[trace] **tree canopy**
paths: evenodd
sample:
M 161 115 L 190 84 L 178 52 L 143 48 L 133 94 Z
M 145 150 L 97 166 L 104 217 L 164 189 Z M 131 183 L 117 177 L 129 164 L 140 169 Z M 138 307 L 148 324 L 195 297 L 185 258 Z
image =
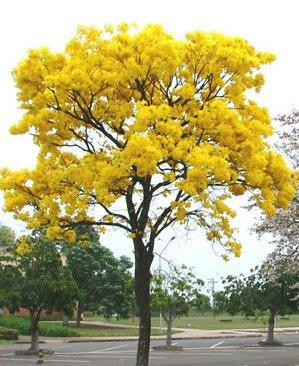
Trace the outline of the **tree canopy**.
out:
M 131 261 L 126 257 L 120 257 L 118 260 L 109 249 L 101 245 L 97 240 L 93 240 L 93 230 L 88 230 L 85 234 L 80 236 L 81 240 L 75 244 L 70 246 L 65 246 L 64 251 L 66 255 L 66 265 L 70 270 L 78 288 L 77 325 L 80 325 L 80 316 L 85 311 L 91 311 L 103 314 L 106 317 L 110 317 L 114 314 L 119 317 L 125 318 L 129 317 L 131 310 L 131 302 L 132 294 L 128 293 L 133 291 L 131 284 L 132 276 L 128 270 L 132 265 Z
M 77 290 L 76 285 L 69 270 L 63 265 L 61 256 L 56 247 L 40 233 L 35 233 L 34 235 L 21 237 L 7 255 L 1 258 L 0 269 L 0 306 L 5 307 L 14 312 L 21 308 L 25 308 L 29 310 L 31 318 L 31 348 L 35 350 L 38 348 L 38 324 L 40 317 L 42 311 L 62 310 L 67 314 L 72 314 Z
M 88 27 L 80 27 L 76 35 L 66 46 L 64 52 L 51 52 L 47 47 L 29 51 L 27 58 L 20 62 L 14 73 L 20 105 L 24 112 L 22 119 L 10 129 L 13 134 L 30 133 L 40 149 L 36 169 L 16 172 L 2 171 L 1 187 L 5 192 L 5 209 L 14 212 L 16 217 L 26 221 L 31 229 L 45 224 L 50 225 L 47 232 L 50 237 L 61 236 L 74 240 L 74 232 L 64 229 L 81 220 L 99 225 L 103 231 L 105 226 L 118 226 L 133 236 L 143 235 L 148 243 L 158 236 L 162 229 L 176 221 L 182 223 L 192 218 L 201 226 L 207 227 L 208 240 L 226 238 L 225 247 L 239 256 L 240 246 L 233 241 L 227 217 L 235 214 L 224 202 L 229 194 L 238 195 L 248 190 L 254 192 L 259 205 L 269 214 L 273 214 L 277 205 L 286 208 L 294 194 L 291 173 L 279 155 L 269 150 L 265 138 L 273 134 L 268 111 L 245 97 L 245 91 L 250 88 L 259 91 L 264 81 L 258 70 L 265 64 L 275 60 L 272 54 L 257 51 L 243 39 L 195 31 L 186 35 L 186 40 L 177 40 L 158 25 L 149 25 L 139 32 L 133 32 L 124 24 L 115 29 L 98 30 Z M 108 208 L 122 197 L 127 197 L 127 206 L 131 200 L 139 206 L 130 215 L 113 212 Z M 103 214 L 92 215 L 89 210 L 90 204 L 104 208 Z M 163 196 L 163 206 L 152 205 L 152 197 Z
M 2 169 L 0 187 L 4 192 L 6 210 L 14 213 L 15 218 L 26 221 L 28 228 L 47 226 L 47 237 L 75 241 L 75 226 L 83 224 L 97 225 L 102 233 L 108 227 L 120 228 L 133 240 L 135 257 L 135 289 L 141 319 L 137 365 L 148 365 L 150 325 L 149 292 L 150 268 L 154 255 L 155 240 L 166 229 L 176 224 L 205 228 L 209 241 L 220 242 L 224 259 L 231 253 L 240 256 L 242 246 L 234 240 L 229 220 L 235 213 L 226 202 L 229 197 L 241 195 L 248 192 L 268 215 L 273 215 L 277 207 L 286 208 L 295 194 L 293 175 L 281 156 L 272 150 L 266 140 L 273 132 L 268 111 L 248 98 L 248 89 L 259 91 L 265 81 L 259 69 L 274 60 L 273 54 L 258 51 L 242 38 L 195 31 L 187 34 L 184 39 L 177 39 L 158 25 L 148 25 L 139 31 L 121 23 L 117 28 L 109 27 L 99 30 L 92 27 L 79 27 L 76 35 L 67 44 L 63 52 L 54 52 L 45 47 L 28 51 L 27 57 L 19 63 L 14 72 L 20 106 L 24 112 L 20 121 L 10 128 L 13 134 L 31 134 L 39 152 L 35 169 L 25 169 L 15 172 Z

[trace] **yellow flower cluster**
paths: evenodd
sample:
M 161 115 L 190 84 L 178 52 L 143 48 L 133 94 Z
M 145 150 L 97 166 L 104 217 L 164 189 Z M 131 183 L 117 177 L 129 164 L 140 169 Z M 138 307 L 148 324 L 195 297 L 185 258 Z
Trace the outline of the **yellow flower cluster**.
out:
M 150 182 L 152 190 L 159 182 L 163 188 L 155 193 L 167 197 L 178 191 L 185 201 L 170 199 L 172 213 L 180 223 L 186 223 L 189 213 L 197 207 L 208 211 L 213 225 L 207 232 L 208 240 L 227 238 L 227 248 L 238 256 L 240 252 L 240 245 L 230 240 L 233 233 L 228 221 L 234 214 L 224 201 L 230 196 L 217 197 L 220 190 L 237 196 L 249 192 L 253 194 L 261 208 L 270 216 L 279 207 L 286 207 L 294 195 L 295 187 L 293 174 L 280 156 L 270 151 L 266 138 L 273 134 L 268 111 L 246 97 L 248 88 L 259 91 L 265 81 L 259 70 L 263 65 L 274 61 L 274 55 L 256 50 L 248 42 L 238 37 L 230 37 L 215 33 L 195 32 L 187 34 L 185 39 L 177 40 L 159 25 L 147 25 L 140 31 L 123 23 L 118 27 L 107 27 L 101 30 L 81 26 L 62 52 L 53 52 L 46 48 L 29 51 L 26 59 L 22 60 L 14 71 L 19 101 L 24 114 L 18 123 L 10 128 L 13 134 L 33 133 L 34 141 L 40 149 L 36 169 L 13 172 L 2 169 L 0 187 L 4 191 L 6 211 L 15 212 L 15 217 L 26 221 L 30 229 L 48 224 L 48 237 L 64 237 L 73 242 L 75 233 L 61 229 L 64 224 L 85 220 L 100 221 L 90 210 L 95 204 L 109 207 L 127 196 L 131 187 L 137 203 L 143 200 L 144 182 Z M 147 219 L 143 234 L 151 230 L 155 215 Z M 102 220 L 113 225 L 114 218 L 105 216 Z M 205 221 L 198 218 L 200 225 L 205 226 Z
M 31 247 L 29 242 L 28 241 L 28 237 L 24 235 L 20 236 L 22 237 L 19 237 L 16 248 L 16 252 L 20 255 L 22 255 L 31 251 Z

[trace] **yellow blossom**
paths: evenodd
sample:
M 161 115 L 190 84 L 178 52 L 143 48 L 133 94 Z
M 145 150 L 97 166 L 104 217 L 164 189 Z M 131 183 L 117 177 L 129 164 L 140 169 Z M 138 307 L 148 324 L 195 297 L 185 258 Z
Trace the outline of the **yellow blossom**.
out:
M 16 171 L 1 169 L 0 189 L 4 192 L 5 210 L 14 213 L 15 218 L 24 220 L 30 230 L 46 226 L 49 239 L 57 238 L 74 241 L 73 223 L 85 223 L 97 225 L 101 233 L 110 225 L 126 231 L 131 238 L 138 233 L 145 243 L 171 225 L 194 223 L 206 230 L 208 239 L 220 242 L 228 252 L 240 256 L 240 245 L 232 240 L 233 232 L 228 220 L 236 214 L 229 206 L 227 198 L 247 193 L 253 197 L 264 212 L 273 215 L 278 207 L 286 208 L 294 196 L 296 179 L 281 156 L 273 152 L 267 139 L 273 132 L 269 111 L 248 98 L 247 90 L 259 91 L 265 81 L 260 68 L 274 60 L 273 54 L 258 51 L 243 38 L 198 31 L 188 33 L 184 39 L 177 39 L 158 25 L 150 24 L 141 29 L 123 23 L 118 26 L 107 26 L 102 29 L 80 26 L 76 34 L 59 53 L 44 47 L 29 51 L 25 59 L 20 61 L 13 73 L 18 91 L 19 104 L 24 113 L 18 122 L 9 129 L 14 134 L 31 134 L 39 152 L 35 168 Z M 229 196 L 222 196 L 222 192 L 230 192 Z

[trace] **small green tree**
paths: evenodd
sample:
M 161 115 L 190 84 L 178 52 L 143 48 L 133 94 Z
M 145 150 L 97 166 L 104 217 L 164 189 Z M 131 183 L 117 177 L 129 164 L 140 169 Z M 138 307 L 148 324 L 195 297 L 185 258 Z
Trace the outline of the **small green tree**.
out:
M 276 267 L 272 267 L 270 272 L 269 267 L 270 263 L 266 261 L 260 268 L 256 267 L 249 276 L 229 276 L 224 280 L 225 286 L 222 294 L 226 299 L 226 310 L 232 315 L 242 312 L 245 316 L 252 315 L 258 311 L 268 311 L 269 315 L 268 320 L 268 329 L 266 343 L 271 344 L 275 343 L 274 332 L 275 316 L 279 313 L 285 313 L 296 309 L 296 302 L 291 300 L 295 299 L 296 291 L 294 286 L 298 279 L 298 271 L 294 271 L 287 268 L 276 262 Z
M 117 259 L 109 249 L 101 245 L 97 240 L 94 230 L 88 228 L 80 237 L 80 241 L 75 245 L 68 245 L 64 248 L 66 257 L 67 264 L 78 287 L 76 323 L 80 327 L 81 316 L 83 312 L 88 310 L 102 313 L 105 317 L 110 318 L 115 312 L 119 318 L 128 318 L 131 311 L 131 299 L 134 293 L 133 285 L 131 285 L 132 275 L 128 270 L 132 267 L 132 263 L 127 257 L 123 256 Z
M 38 325 L 42 311 L 62 310 L 69 315 L 71 314 L 76 296 L 76 285 L 69 270 L 63 265 L 60 254 L 54 244 L 46 239 L 41 233 L 30 236 L 23 237 L 17 241 L 16 245 L 6 256 L 1 258 L 0 271 L 0 306 L 8 308 L 11 312 L 15 312 L 21 308 L 25 308 L 29 310 L 31 322 L 31 350 L 38 351 L 39 330 Z
M 168 272 L 162 271 L 154 273 L 151 283 L 151 309 L 160 311 L 167 325 L 167 333 L 166 346 L 171 348 L 172 340 L 172 328 L 174 319 L 188 314 L 191 308 L 200 308 L 205 302 L 206 297 L 200 293 L 201 288 L 205 283 L 201 280 L 196 278 L 191 271 L 191 270 L 184 266 L 179 269 L 172 267 Z
M 225 291 L 220 291 L 218 294 L 218 298 L 221 298 L 222 307 L 226 311 L 232 316 L 236 315 L 237 313 L 241 313 L 248 317 L 254 315 L 255 311 L 260 305 L 260 301 L 258 297 L 260 295 L 260 291 L 259 291 L 261 284 L 257 275 L 258 266 L 255 269 L 251 270 L 251 274 L 248 276 L 242 275 L 238 276 L 234 276 L 230 275 L 225 278 L 223 282 L 225 285 Z

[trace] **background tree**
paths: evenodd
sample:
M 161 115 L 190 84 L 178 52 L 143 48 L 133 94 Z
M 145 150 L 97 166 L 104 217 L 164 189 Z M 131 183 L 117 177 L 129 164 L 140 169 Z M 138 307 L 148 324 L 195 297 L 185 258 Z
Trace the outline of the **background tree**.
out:
M 227 204 L 227 198 L 248 192 L 253 195 L 262 209 L 271 216 L 277 207 L 286 208 L 294 195 L 292 172 L 287 168 L 282 158 L 271 150 L 265 139 L 273 133 L 268 111 L 247 98 L 247 90 L 252 88 L 259 91 L 264 81 L 258 69 L 274 60 L 274 55 L 257 51 L 245 40 L 215 33 L 193 32 L 180 41 L 157 25 L 149 25 L 137 32 L 124 23 L 115 29 L 108 27 L 101 30 L 81 26 L 62 52 L 52 52 L 46 48 L 29 51 L 27 58 L 20 63 L 14 72 L 20 105 L 24 112 L 23 118 L 10 131 L 15 134 L 30 133 L 40 149 L 35 169 L 12 172 L 3 168 L 1 184 L 5 198 L 5 209 L 14 213 L 16 218 L 26 221 L 29 228 L 37 228 L 46 225 L 48 238 L 75 240 L 75 226 L 83 224 L 98 225 L 100 232 L 110 227 L 121 229 L 133 240 L 135 259 L 135 290 L 140 319 L 137 365 L 148 365 L 151 322 L 149 302 L 150 272 L 156 239 L 166 230 L 177 223 L 187 228 L 198 227 L 206 230 L 208 240 L 218 243 L 225 260 L 231 252 L 239 257 L 241 245 L 233 239 L 229 219 L 236 214 Z
M 283 315 L 287 312 L 288 308 L 298 311 L 298 298 L 299 293 L 298 289 L 299 277 L 299 261 L 298 252 L 296 249 L 292 254 L 289 250 L 291 246 L 287 246 L 287 250 L 284 252 L 280 243 L 274 251 L 268 255 L 266 261 L 262 264 L 261 269 L 262 277 L 267 279 L 268 288 L 266 288 L 270 294 L 268 295 L 271 301 L 273 297 L 273 304 L 270 310 L 270 316 L 268 322 L 269 326 L 268 333 L 268 342 L 272 342 L 274 338 L 274 330 L 275 316 L 277 312 Z M 283 299 L 275 299 L 275 298 L 283 295 L 284 291 L 286 294 Z M 292 248 L 294 251 L 294 246 Z
M 206 295 L 202 294 L 200 294 L 201 299 L 200 301 L 200 305 L 198 309 L 200 311 L 202 316 L 203 316 L 205 312 L 211 312 L 212 310 L 210 299 L 210 297 Z
M 237 276 L 233 276 L 229 275 L 223 282 L 225 285 L 225 291 L 220 293 L 219 297 L 222 297 L 222 305 L 224 305 L 227 312 L 232 316 L 242 313 L 246 318 L 255 314 L 255 309 L 259 308 L 259 300 L 260 292 L 258 291 L 260 283 L 257 279 L 255 271 L 257 271 L 258 267 L 254 268 L 256 269 L 251 270 L 251 274 L 248 276 L 243 275 Z
M 222 312 L 226 312 L 227 310 L 227 299 L 223 292 L 224 291 L 215 291 L 213 296 L 214 304 L 214 311 L 218 314 Z
M 151 306 L 153 310 L 156 310 L 162 313 L 163 318 L 167 325 L 167 333 L 166 346 L 171 348 L 172 340 L 172 331 L 173 321 L 177 318 L 188 314 L 193 307 L 199 309 L 206 304 L 205 303 L 206 297 L 200 293 L 204 282 L 194 276 L 190 269 L 188 270 L 184 265 L 179 270 L 171 266 L 168 272 L 156 272 L 153 276 L 151 282 Z
M 80 240 L 77 244 L 65 247 L 66 262 L 78 287 L 77 310 L 76 320 L 77 326 L 80 326 L 81 315 L 85 311 L 101 312 L 104 316 L 109 318 L 114 314 L 121 318 L 128 318 L 131 311 L 131 301 L 132 295 L 130 291 L 134 293 L 131 283 L 132 276 L 128 270 L 133 266 L 130 260 L 126 257 L 115 258 L 113 254 L 109 249 L 102 246 L 96 239 L 95 233 L 90 229 L 79 236 Z
M 269 311 L 268 324 L 268 330 L 266 343 L 271 344 L 276 343 L 274 336 L 274 331 L 275 317 L 278 313 L 283 314 L 290 311 L 297 310 L 297 304 L 293 300 L 296 294 L 295 284 L 298 280 L 298 271 L 294 271 L 284 267 L 282 262 L 276 261 L 275 266 L 266 260 L 260 268 L 256 267 L 249 276 L 228 276 L 224 282 L 225 286 L 222 296 L 226 298 L 226 309 L 232 316 L 240 312 L 246 315 L 252 315 L 257 311 Z
M 4 225 L 0 225 L 0 255 L 5 253 L 7 249 L 8 249 L 14 246 L 16 238 L 14 231 L 9 227 Z
M 128 304 L 128 306 L 130 310 L 130 314 L 132 321 L 133 324 L 135 320 L 135 316 L 139 315 L 138 312 L 138 307 L 136 303 L 135 288 L 135 281 L 134 277 L 130 277 L 126 283 L 126 292 L 125 297 Z
M 21 237 L 17 242 L 17 247 L 6 256 L 2 258 L 0 266 L 0 306 L 8 308 L 11 312 L 15 312 L 21 308 L 25 308 L 29 310 L 31 322 L 31 345 L 30 350 L 37 351 L 39 346 L 38 341 L 39 335 L 38 324 L 42 311 L 62 310 L 67 314 L 71 315 L 73 308 L 77 289 L 70 272 L 63 264 L 59 253 L 54 245 L 41 234 L 36 234 L 32 236 Z

